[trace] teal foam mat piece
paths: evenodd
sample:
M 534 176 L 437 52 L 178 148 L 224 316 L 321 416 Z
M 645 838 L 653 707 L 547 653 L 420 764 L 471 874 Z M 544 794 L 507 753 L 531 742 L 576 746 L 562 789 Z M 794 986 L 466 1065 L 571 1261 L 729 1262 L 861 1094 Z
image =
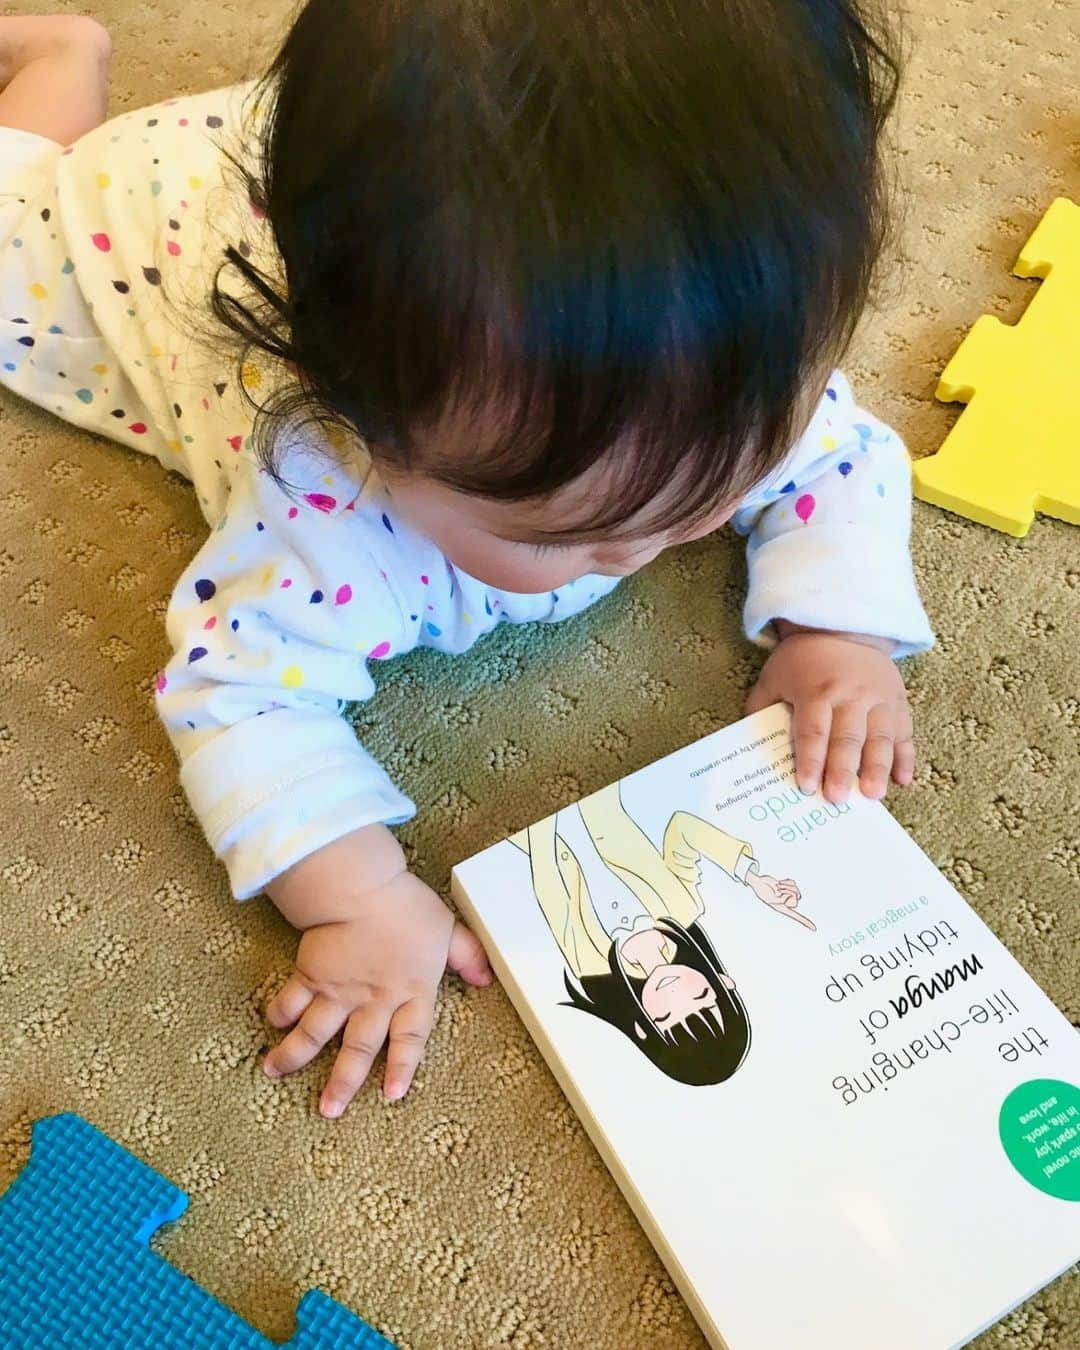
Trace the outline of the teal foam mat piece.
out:
M 149 1239 L 159 1227 L 178 1218 L 188 1205 L 186 1194 L 77 1115 L 65 1114 L 39 1120 L 33 1127 L 30 1161 L 0 1199 L 0 1345 L 5 1350 L 53 1350 L 54 1346 L 84 1350 L 180 1350 L 271 1350 L 275 1345 L 149 1247 Z M 325 1294 L 315 1290 L 305 1294 L 297 1308 L 297 1330 L 286 1344 L 291 1350 L 395 1350 L 381 1334 Z

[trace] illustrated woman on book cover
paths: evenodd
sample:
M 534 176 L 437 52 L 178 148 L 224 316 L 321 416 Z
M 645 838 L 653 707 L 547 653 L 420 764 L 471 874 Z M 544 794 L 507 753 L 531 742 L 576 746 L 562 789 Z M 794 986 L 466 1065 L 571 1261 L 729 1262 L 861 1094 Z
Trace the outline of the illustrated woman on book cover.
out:
M 716 1084 L 730 1078 L 744 1060 L 750 1041 L 750 1027 L 743 1001 L 701 924 L 704 908 L 699 891 L 701 857 L 711 860 L 744 892 L 748 891 L 771 908 L 812 930 L 816 926 L 796 909 L 801 895 L 793 879 L 778 880 L 761 872 L 749 845 L 690 813 L 673 813 L 659 850 L 623 807 L 617 783 L 513 836 L 511 841 L 529 855 L 535 896 L 566 962 L 565 982 L 571 1005 L 618 1027 L 667 1076 L 690 1085 Z

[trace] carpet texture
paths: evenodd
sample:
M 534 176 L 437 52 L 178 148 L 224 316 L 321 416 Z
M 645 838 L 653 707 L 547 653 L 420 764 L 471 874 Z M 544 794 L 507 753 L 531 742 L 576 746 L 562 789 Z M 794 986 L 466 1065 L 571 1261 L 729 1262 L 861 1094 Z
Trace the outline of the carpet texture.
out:
M 322 1123 L 313 1112 L 327 1058 L 300 1077 L 273 1085 L 257 1065 L 268 1040 L 260 1009 L 288 969 L 294 938 L 266 901 L 234 905 L 175 784 L 173 756 L 152 709 L 150 680 L 166 654 L 161 617 L 172 583 L 204 532 L 189 490 L 150 462 L 70 429 L 8 396 L 0 425 L 0 756 L 3 800 L 0 851 L 0 1185 L 23 1163 L 31 1118 L 69 1108 L 82 1113 L 192 1193 L 192 1209 L 160 1245 L 174 1261 L 269 1335 L 285 1338 L 299 1291 L 317 1283 L 408 1348 L 509 1346 L 519 1350 L 694 1350 L 703 1340 L 502 993 L 446 985 L 427 1059 L 406 1102 L 388 1107 L 369 1088 L 341 1124 Z M 739 637 L 742 566 L 738 542 L 722 537 L 677 551 L 629 582 L 592 614 L 550 631 L 500 631 L 467 658 L 407 657 L 384 668 L 377 700 L 357 715 L 358 731 L 423 808 L 404 836 L 416 870 L 444 890 L 451 864 L 539 815 L 735 718 L 761 657 Z M 915 786 L 890 798 L 891 809 L 1073 1021 L 1080 1020 L 1078 800 L 1080 533 L 1043 519 L 1022 542 L 920 505 L 913 535 L 918 571 L 940 644 L 908 668 L 920 759 Z M 1016 253 L 1053 196 L 1080 196 L 1080 0 L 909 0 L 909 66 L 896 131 L 903 212 L 890 271 L 846 365 L 858 390 L 921 454 L 937 446 L 954 414 L 932 399 L 937 373 L 980 312 L 1016 320 L 1034 289 L 1008 275 Z M 181 0 L 102 0 L 94 8 L 116 37 L 112 113 L 255 74 L 292 8 L 276 0 L 190 5 Z M 1080 1279 L 1075 1271 L 984 1335 L 983 1350 L 1063 1350 L 1080 1345 Z

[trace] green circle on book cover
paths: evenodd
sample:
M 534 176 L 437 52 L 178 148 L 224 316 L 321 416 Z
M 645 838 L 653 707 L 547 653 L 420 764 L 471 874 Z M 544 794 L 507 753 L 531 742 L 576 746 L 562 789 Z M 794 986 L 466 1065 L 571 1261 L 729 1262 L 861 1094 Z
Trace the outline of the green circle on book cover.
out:
M 1080 1201 L 1080 1088 L 1073 1084 L 1054 1079 L 1034 1079 L 1021 1084 L 1011 1091 L 1001 1106 L 998 1124 L 1001 1143 L 1009 1160 L 1022 1177 L 1036 1188 L 1053 1197 L 1069 1201 Z

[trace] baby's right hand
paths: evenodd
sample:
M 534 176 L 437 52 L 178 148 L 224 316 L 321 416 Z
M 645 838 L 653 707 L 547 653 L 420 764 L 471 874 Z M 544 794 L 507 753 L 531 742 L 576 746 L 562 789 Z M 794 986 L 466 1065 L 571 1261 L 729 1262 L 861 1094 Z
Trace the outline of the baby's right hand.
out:
M 274 1026 L 293 1029 L 264 1059 L 264 1070 L 273 1078 L 304 1067 L 341 1031 L 343 1041 L 320 1101 L 320 1111 L 327 1117 L 340 1116 L 364 1081 L 379 1050 L 389 1034 L 382 1094 L 393 1101 L 407 1092 L 431 1029 L 438 984 L 445 968 L 456 970 L 469 984 L 490 984 L 491 972 L 479 941 L 451 913 L 431 889 L 405 869 L 396 840 L 382 826 L 373 826 L 339 840 L 298 863 L 269 887 L 270 893 L 285 916 L 304 930 L 298 947 L 295 970 L 266 1011 Z

